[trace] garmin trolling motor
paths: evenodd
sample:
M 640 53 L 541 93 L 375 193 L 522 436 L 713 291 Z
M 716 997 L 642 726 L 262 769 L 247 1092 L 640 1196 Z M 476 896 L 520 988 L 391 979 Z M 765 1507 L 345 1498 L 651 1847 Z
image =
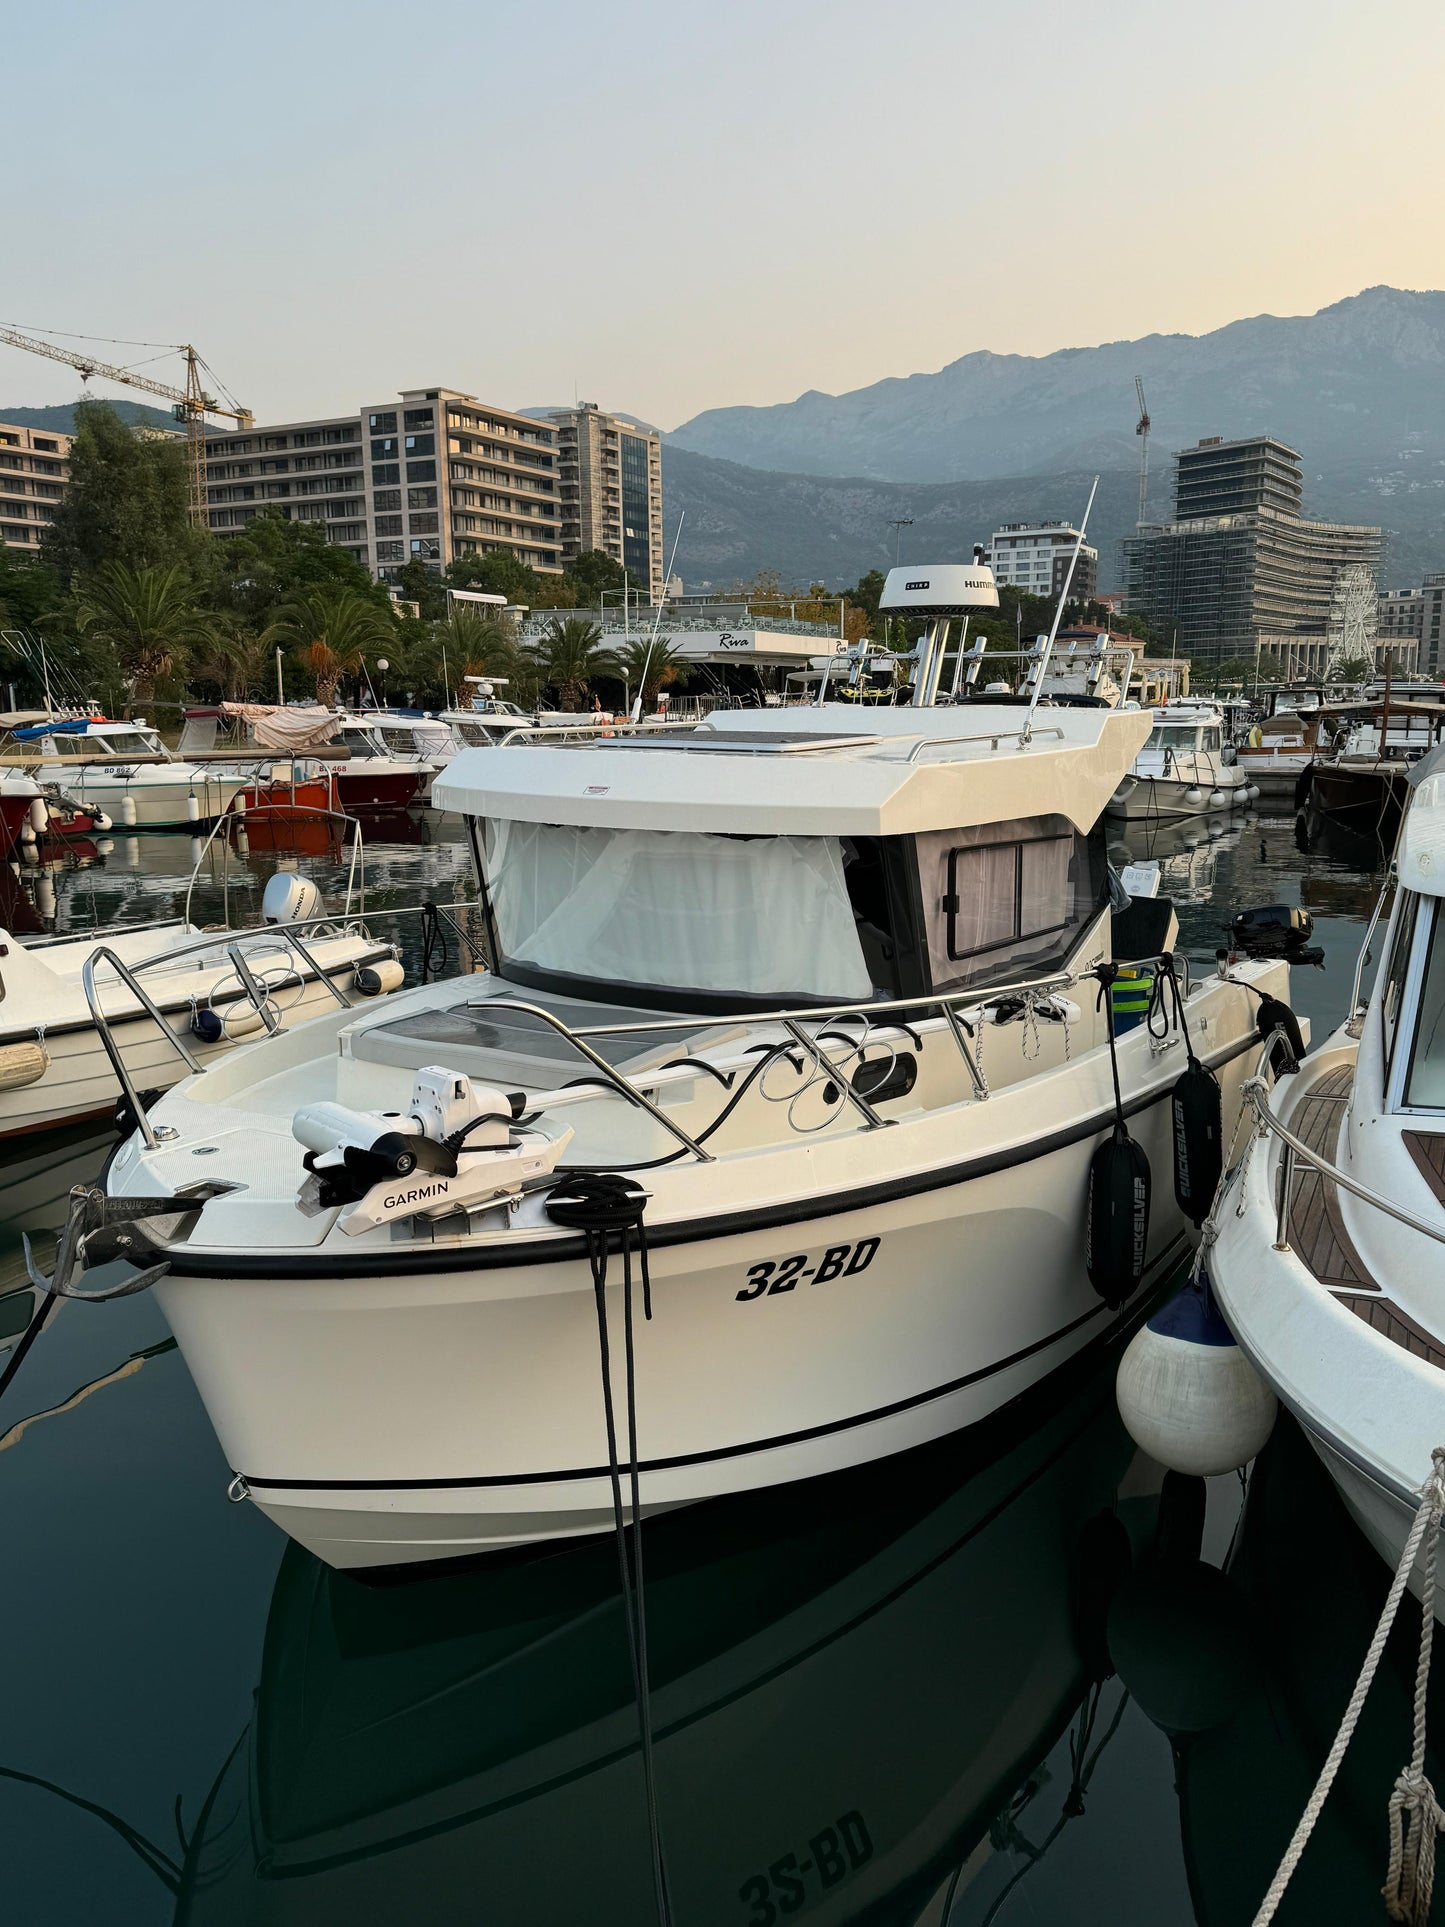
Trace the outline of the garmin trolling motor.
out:
M 555 1138 L 529 1131 L 522 1120 L 525 1098 L 473 1083 L 468 1077 L 436 1065 L 417 1070 L 408 1112 L 360 1112 L 330 1101 L 304 1107 L 293 1116 L 292 1136 L 308 1150 L 302 1162 L 309 1174 L 296 1200 L 307 1215 L 340 1206 L 339 1228 L 352 1236 L 391 1221 L 413 1216 L 436 1218 L 454 1211 L 479 1209 L 518 1195 L 525 1182 L 549 1175 L 574 1135 L 570 1129 Z

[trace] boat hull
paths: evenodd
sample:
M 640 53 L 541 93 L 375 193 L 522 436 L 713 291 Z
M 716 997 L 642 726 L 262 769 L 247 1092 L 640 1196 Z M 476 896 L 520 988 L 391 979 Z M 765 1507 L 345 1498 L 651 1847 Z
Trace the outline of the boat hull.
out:
M 640 1490 L 644 1512 L 819 1476 L 932 1442 L 990 1417 L 1116 1328 L 1080 1263 L 1089 1160 L 1100 1137 L 1090 1136 L 961 1182 L 759 1230 L 654 1238 L 650 1254 L 652 1319 L 644 1319 L 633 1274 Z M 347 1276 L 334 1255 L 316 1276 L 286 1276 L 282 1255 L 250 1277 L 174 1275 L 157 1292 L 228 1456 L 254 1501 L 289 1535 L 336 1568 L 380 1567 L 441 1560 L 611 1529 L 612 1511 L 593 1281 L 585 1259 L 426 1272 L 424 1257 L 384 1276 Z M 1189 1233 L 1169 1190 L 1170 1125 L 1167 1089 L 1129 1121 L 1157 1173 L 1144 1299 L 1185 1258 Z M 614 1251 L 606 1291 L 619 1448 L 626 1458 L 623 1266 Z M 1242 1056 L 1223 1073 L 1227 1102 L 1235 1101 Z
M 85 809 L 106 811 L 115 829 L 192 829 L 215 821 L 225 815 L 247 782 L 243 774 L 201 771 L 179 777 L 164 769 L 152 774 L 154 766 L 140 766 L 133 777 L 108 768 L 66 765 L 54 771 L 55 780 L 63 781 L 66 792 Z M 196 815 L 191 814 L 191 797 L 195 798 Z
M 1127 777 L 1108 803 L 1107 813 L 1111 818 L 1131 820 L 1157 820 L 1220 815 L 1246 806 L 1249 800 L 1249 785 L 1242 779 L 1213 788 L 1181 780 L 1146 776 Z M 1210 797 L 1219 797 L 1220 801 L 1212 803 Z M 1200 799 L 1191 802 L 1190 795 Z
M 0 1088 L 0 1144 L 113 1114 L 121 1090 L 95 1025 L 73 1022 L 51 1028 L 33 1026 L 0 1033 L 0 1081 L 6 1050 L 38 1046 L 46 1064 L 35 1080 Z M 167 1091 L 191 1073 L 173 1043 L 148 1015 L 111 1019 L 110 1031 L 138 1093 Z M 189 984 L 183 1003 L 161 990 L 157 1000 L 203 1067 L 265 1034 L 260 1024 L 210 1045 L 188 1032 L 192 995 L 207 1004 L 208 983 Z M 324 940 L 314 945 L 325 973 L 344 988 L 358 966 L 391 956 L 390 949 L 372 943 L 346 942 L 339 961 L 336 942 Z M 309 975 L 296 991 L 288 981 L 278 999 L 288 1028 L 337 1006 L 327 987 Z M 226 999 L 215 1005 L 220 1012 L 251 1013 L 250 1001 L 234 990 L 234 971 L 220 963 L 211 974 L 229 979 Z M 141 980 L 154 995 L 160 989 L 152 972 Z
M 1366 764 L 1359 765 L 1316 763 L 1312 769 L 1309 798 L 1312 809 L 1330 822 L 1355 833 L 1392 841 L 1398 832 L 1408 794 L 1408 784 L 1403 766 Z
M 1234 1177 L 1209 1265 L 1215 1297 L 1243 1352 L 1296 1419 L 1367 1539 L 1392 1570 L 1399 1562 L 1418 1503 L 1418 1484 L 1430 1471 L 1430 1451 L 1440 1438 L 1441 1372 L 1423 1344 L 1402 1345 L 1359 1315 L 1360 1292 L 1372 1293 L 1368 1277 L 1343 1296 L 1320 1281 L 1290 1243 L 1276 1243 L 1279 1152 L 1272 1140 L 1254 1146 L 1249 1160 Z M 1354 1043 L 1339 1033 L 1291 1079 L 1277 1103 L 1291 1129 L 1312 1100 L 1329 1105 L 1339 1099 L 1311 1097 L 1332 1071 L 1354 1064 Z M 1418 1562 L 1410 1586 L 1421 1597 L 1423 1573 Z M 1436 1597 L 1436 1617 L 1445 1621 L 1445 1598 Z M 1325 1156 L 1337 1155 L 1336 1143 L 1326 1140 Z M 1290 1236 L 1301 1239 L 1292 1216 Z
M 335 780 L 340 806 L 346 813 L 405 810 L 420 799 L 423 780 L 421 772 L 401 770 L 368 772 L 363 758 L 355 767 L 338 767 Z

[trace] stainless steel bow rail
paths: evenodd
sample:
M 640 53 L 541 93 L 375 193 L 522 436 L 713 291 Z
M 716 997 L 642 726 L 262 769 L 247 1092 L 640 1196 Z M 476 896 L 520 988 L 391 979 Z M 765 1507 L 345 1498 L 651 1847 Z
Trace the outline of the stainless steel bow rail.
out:
M 1291 1251 L 1288 1221 L 1297 1158 L 1325 1178 L 1401 1224 L 1445 1245 L 1445 1225 L 1424 1220 L 1364 1185 L 1312 1149 L 1285 1125 L 1266 1102 L 1266 1075 L 1274 1073 L 1277 1045 L 1273 1039 L 1262 1050 L 1254 1075 L 1243 1084 L 1242 1097 L 1259 1119 L 1258 1139 L 1275 1135 L 1283 1146 L 1278 1187 L 1275 1250 Z M 1361 1295 L 1341 1288 L 1325 1287 L 1335 1296 Z
M 1097 965 L 1078 971 L 898 999 L 717 1015 L 680 1014 L 677 1018 L 572 1027 L 544 1006 L 523 1000 L 490 996 L 467 1004 L 468 1009 L 487 1014 L 507 1012 L 537 1021 L 568 1042 L 614 1093 L 655 1119 L 681 1147 L 704 1162 L 715 1161 L 712 1154 L 590 1043 L 589 1039 L 659 1036 L 678 1031 L 776 1027 L 784 1033 L 777 1055 L 795 1045 L 816 1067 L 813 1082 L 824 1078 L 838 1087 L 834 1117 L 849 1103 L 861 1115 L 863 1129 L 885 1128 L 897 1121 L 883 1117 L 843 1073 L 843 1064 L 872 1044 L 917 1039 L 922 1028 L 941 1020 L 967 1069 L 976 1102 L 991 1096 L 974 1044 L 975 1028 L 966 1014 L 1015 1000 L 1036 1010 L 1063 992 L 1086 982 L 1095 983 Z M 836 1062 L 823 1049 L 827 1031 L 804 1027 L 851 1022 L 862 1023 L 862 1034 Z M 664 1066 L 643 1080 L 652 1089 L 687 1076 L 698 1068 L 716 1069 L 700 1058 Z M 1174 951 L 1175 966 L 1184 966 L 1186 1000 L 1194 992 L 1187 958 Z M 1135 968 L 1158 967 L 1165 953 L 1155 957 L 1129 960 Z M 895 1022 L 876 1023 L 897 1013 Z
M 244 995 L 270 1035 L 284 1028 L 273 1006 L 272 987 L 258 978 L 246 958 L 246 951 L 291 949 L 343 1010 L 354 1008 L 355 1001 L 334 980 L 334 976 L 356 968 L 355 958 L 326 969 L 319 962 L 300 932 L 327 938 L 352 934 L 381 947 L 384 943 L 356 921 L 324 914 L 290 923 L 262 925 L 251 931 L 207 934 L 130 965 L 107 945 L 97 946 L 82 966 L 82 985 L 91 1017 L 126 1101 L 148 1148 L 156 1148 L 160 1140 L 141 1100 L 108 1021 L 96 983 L 97 966 L 108 965 L 193 1074 L 205 1068 L 188 1043 L 140 981 L 141 973 L 165 970 L 187 956 L 226 956 Z M 442 906 L 402 905 L 377 913 L 388 918 L 425 915 L 429 909 L 443 915 L 476 907 L 464 903 Z M 462 942 L 468 941 L 458 923 L 451 925 Z M 296 974 L 294 964 L 286 975 Z

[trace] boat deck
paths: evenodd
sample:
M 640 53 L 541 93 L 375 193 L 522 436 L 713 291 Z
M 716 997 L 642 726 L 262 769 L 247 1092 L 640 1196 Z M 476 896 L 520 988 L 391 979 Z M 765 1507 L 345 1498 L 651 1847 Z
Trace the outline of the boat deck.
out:
M 1317 1170 L 1297 1166 L 1288 1219 L 1288 1235 L 1292 1248 L 1322 1286 L 1340 1294 L 1355 1314 L 1402 1349 L 1445 1370 L 1445 1347 L 1397 1306 L 1370 1272 L 1349 1237 L 1340 1212 L 1338 1187 Z M 1302 1103 L 1292 1123 L 1296 1134 L 1312 1151 L 1334 1162 L 1342 1111 L 1348 1103 L 1353 1081 L 1353 1066 L 1345 1065 L 1327 1074 Z

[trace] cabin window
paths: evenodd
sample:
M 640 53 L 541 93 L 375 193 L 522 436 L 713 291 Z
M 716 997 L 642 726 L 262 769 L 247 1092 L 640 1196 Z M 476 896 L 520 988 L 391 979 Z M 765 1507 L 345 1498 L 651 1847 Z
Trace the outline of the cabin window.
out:
M 1066 818 L 1055 816 L 918 836 L 917 851 L 932 987 L 940 989 L 1007 975 L 1013 966 L 1026 971 L 1062 958 L 1101 901 L 1108 871 L 1101 855 L 1096 865 L 1088 840 L 1077 833 Z
M 1380 1002 L 1386 1069 L 1387 1073 L 1393 1061 L 1394 1045 L 1412 945 L 1417 898 L 1408 894 L 1402 894 L 1394 927 L 1394 939 L 1385 974 Z
M 1445 919 L 1437 902 L 1419 1001 L 1404 1100 L 1408 1106 L 1445 1111 Z
M 1195 750 L 1196 745 L 1196 725 L 1161 724 L 1154 727 L 1145 746 L 1147 749 L 1170 750 L 1178 752 Z
M 746 837 L 493 821 L 485 829 L 486 882 L 505 976 L 607 984 L 611 995 L 620 987 L 714 997 L 864 1001 L 874 995 L 837 839 L 821 837 Z

